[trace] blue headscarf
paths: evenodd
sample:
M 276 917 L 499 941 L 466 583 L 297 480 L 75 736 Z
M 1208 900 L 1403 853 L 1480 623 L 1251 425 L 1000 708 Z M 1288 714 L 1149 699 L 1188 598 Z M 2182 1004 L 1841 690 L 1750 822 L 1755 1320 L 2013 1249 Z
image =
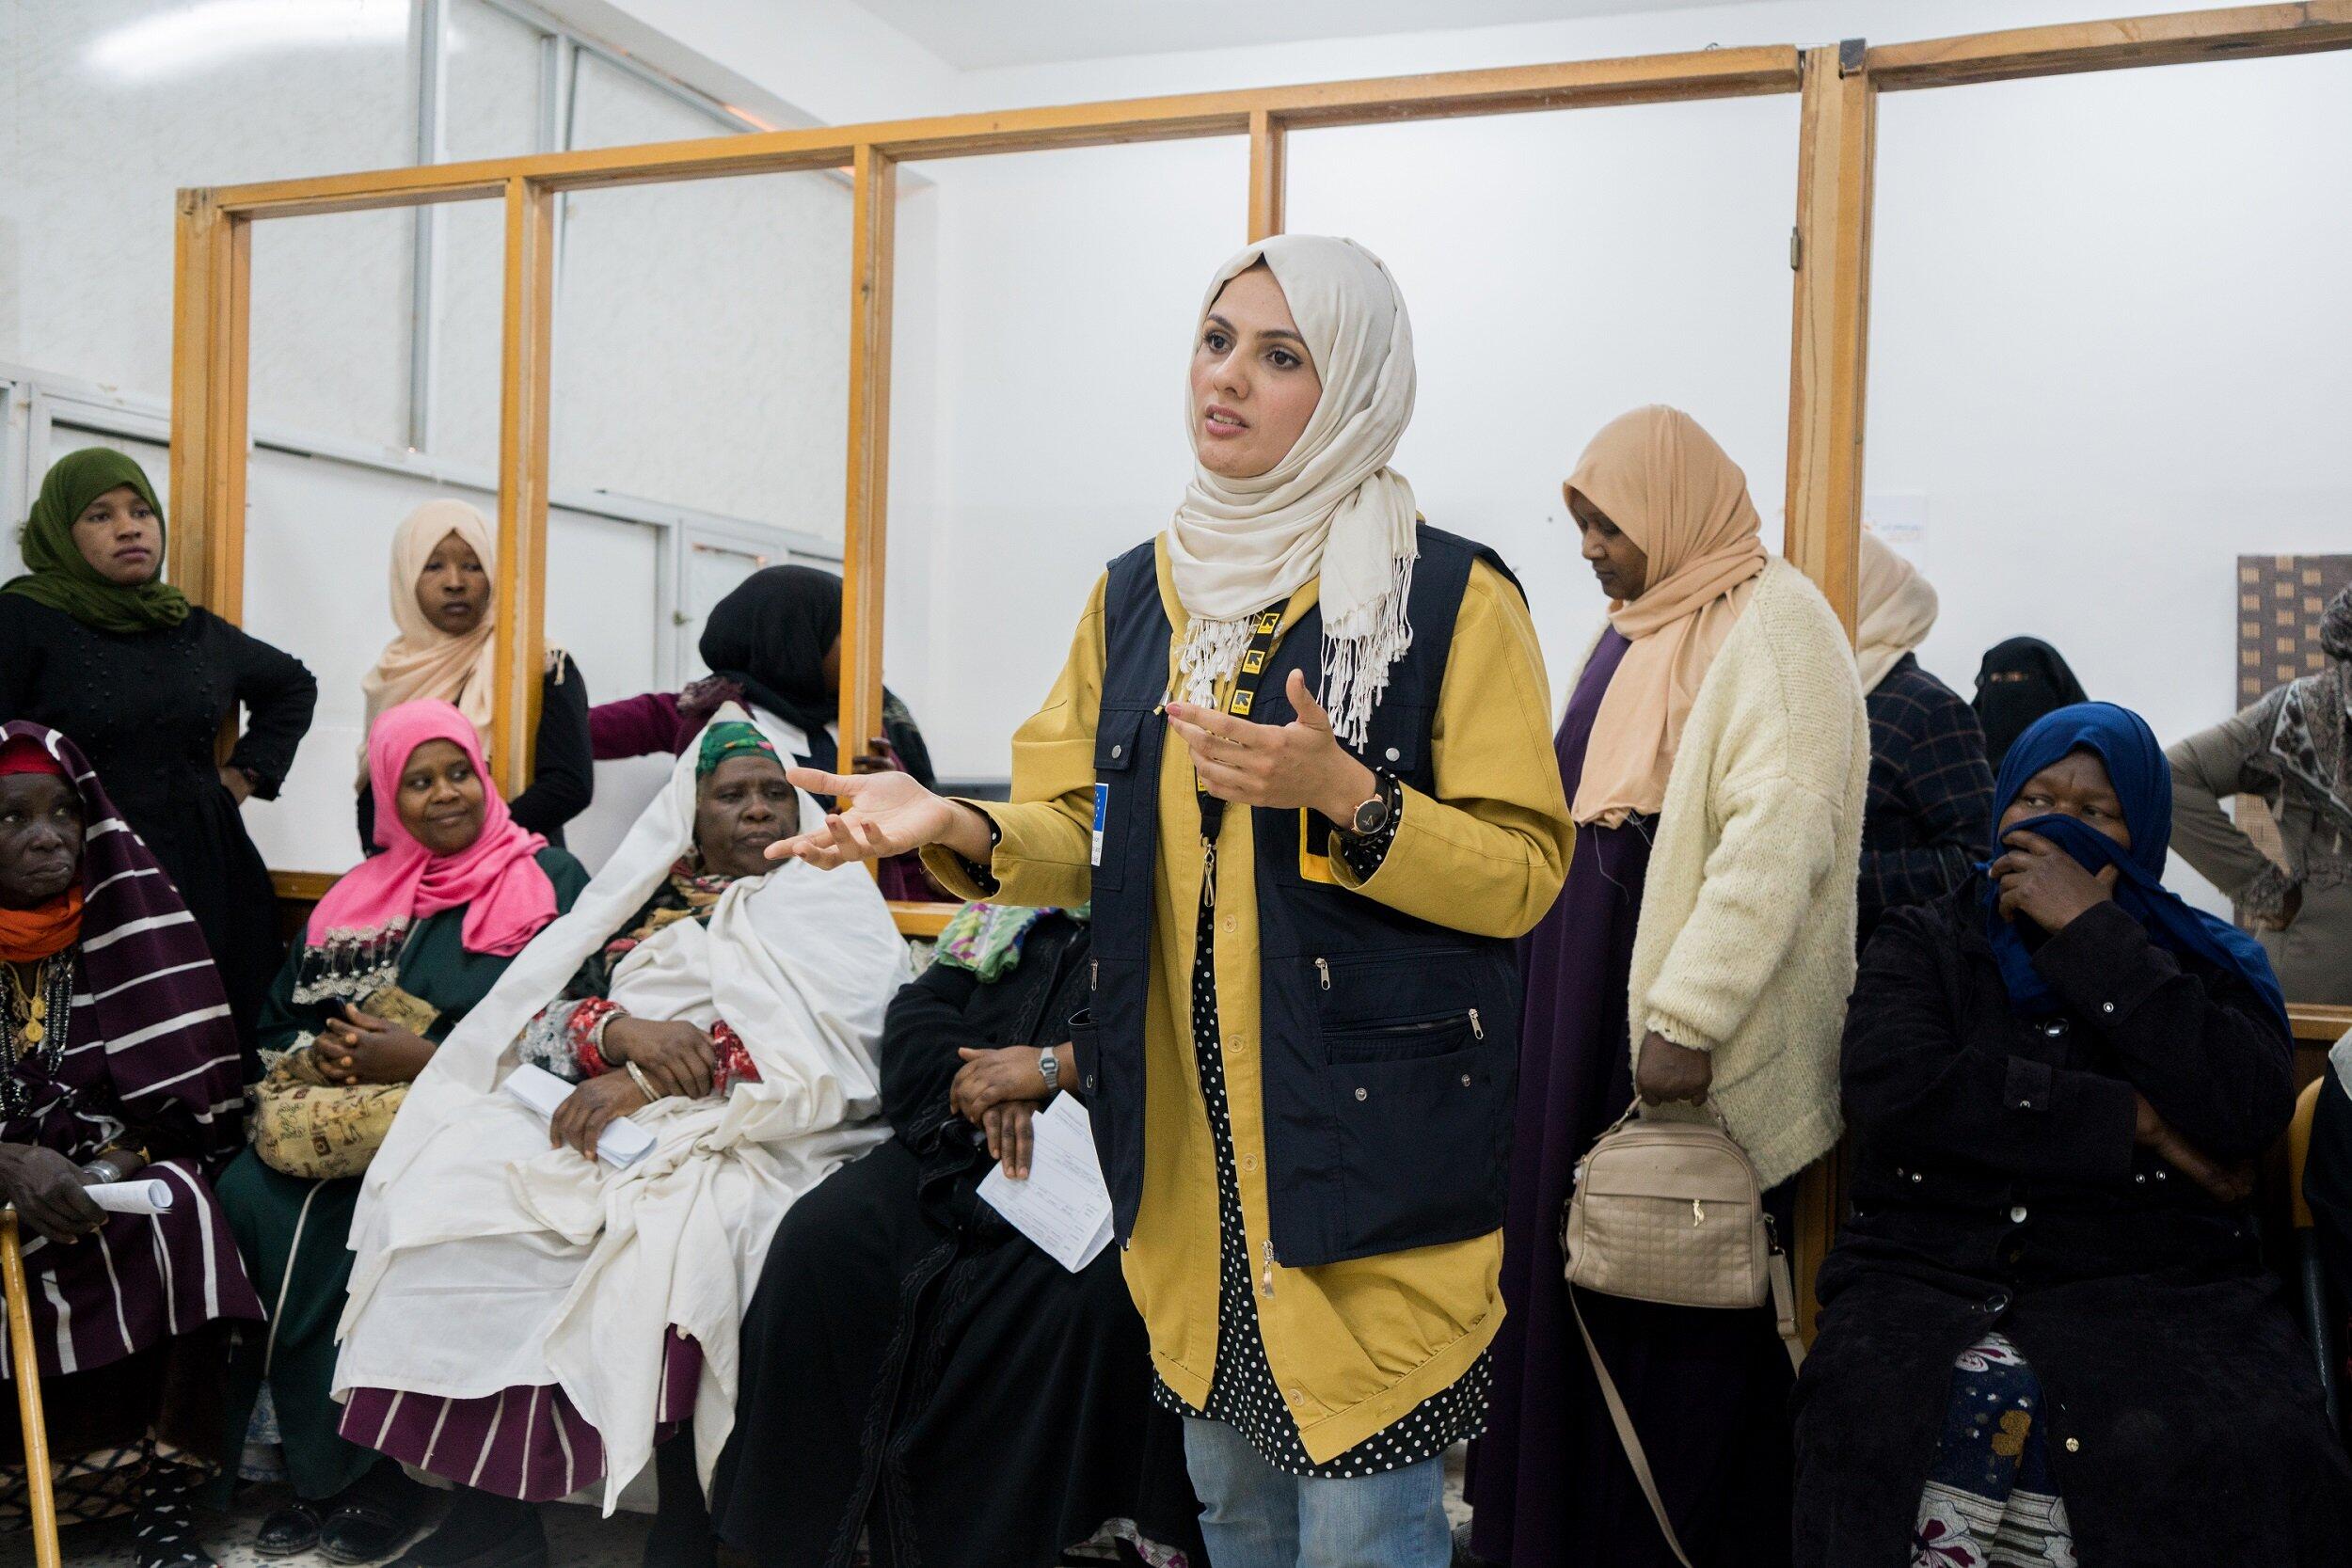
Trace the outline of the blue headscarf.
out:
M 2052 814 L 2019 822 L 2008 832 L 2030 831 L 2053 842 L 2093 875 L 2111 863 L 2120 871 L 2112 896 L 2160 945 L 2176 953 L 2188 953 L 2240 974 L 2271 1006 L 2283 1032 L 2289 1029 L 2282 990 L 2263 948 L 2254 939 L 2227 923 L 2195 910 L 2162 885 L 2173 817 L 2170 767 L 2152 730 L 2138 715 L 2115 704 L 2084 703 L 2055 710 L 2023 731 L 2001 762 L 1994 806 L 1996 823 L 2033 776 L 2075 751 L 2089 751 L 2102 759 L 2119 798 L 2132 842 L 2128 849 L 2073 816 Z M 2017 926 L 1997 913 L 1998 884 L 1987 877 L 1982 896 L 1987 932 L 2013 1006 L 2031 1017 L 2055 1012 L 2059 1005 L 2038 972 Z

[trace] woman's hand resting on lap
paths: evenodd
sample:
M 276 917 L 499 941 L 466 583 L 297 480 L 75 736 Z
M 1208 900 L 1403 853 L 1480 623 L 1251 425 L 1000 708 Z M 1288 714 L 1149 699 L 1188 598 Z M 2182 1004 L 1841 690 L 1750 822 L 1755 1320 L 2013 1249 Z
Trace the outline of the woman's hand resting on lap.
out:
M 345 1005 L 342 1019 L 331 1019 L 313 1042 L 313 1055 L 326 1078 L 343 1085 L 413 1083 L 432 1058 L 436 1045 L 409 1030 Z
M 104 1227 L 106 1215 L 83 1190 L 89 1180 L 71 1160 L 55 1150 L 38 1145 L 0 1144 L 0 1197 L 14 1207 L 24 1228 L 54 1243 L 70 1243 Z
M 656 1089 L 665 1094 L 698 1100 L 713 1091 L 718 1051 L 707 1034 L 690 1022 L 679 1021 L 653 1021 L 615 1016 L 604 1027 L 602 1054 L 612 1066 L 633 1063 Z
M 2136 1094 L 2135 1142 L 2186 1176 L 2218 1202 L 2231 1206 L 2250 1196 L 2254 1183 L 2254 1167 L 2250 1160 L 2233 1166 L 2224 1164 L 2197 1148 L 2163 1119 L 2145 1097 Z
M 550 1122 L 551 1147 L 569 1147 L 588 1160 L 596 1160 L 597 1141 L 605 1128 L 616 1119 L 644 1108 L 650 1102 L 626 1071 L 613 1071 L 584 1082 L 558 1107 Z

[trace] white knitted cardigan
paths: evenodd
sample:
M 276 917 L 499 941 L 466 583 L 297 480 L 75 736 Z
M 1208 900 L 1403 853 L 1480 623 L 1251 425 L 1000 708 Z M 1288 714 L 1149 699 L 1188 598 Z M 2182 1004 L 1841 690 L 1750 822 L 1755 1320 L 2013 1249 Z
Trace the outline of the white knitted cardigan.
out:
M 1769 562 L 1747 610 L 1711 663 L 1683 731 L 1655 832 L 1629 977 L 1629 1036 L 1635 1055 L 1647 1031 L 1713 1055 L 1712 1101 L 1770 1187 L 1827 1152 L 1840 1134 L 1838 1062 L 1845 1006 L 1854 978 L 1858 860 L 1869 760 L 1869 731 L 1854 661 L 1843 629 L 1823 596 L 1803 574 L 1777 557 Z

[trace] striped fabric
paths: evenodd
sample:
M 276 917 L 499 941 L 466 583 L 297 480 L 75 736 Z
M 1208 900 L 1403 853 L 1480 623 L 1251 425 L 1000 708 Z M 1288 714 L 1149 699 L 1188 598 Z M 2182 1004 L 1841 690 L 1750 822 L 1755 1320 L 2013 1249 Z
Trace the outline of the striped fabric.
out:
M 83 1163 L 130 1128 L 161 1162 L 144 1173 L 172 1185 L 175 1208 L 164 1216 L 114 1215 L 99 1234 L 63 1248 L 26 1233 L 24 1253 L 33 1287 L 30 1309 L 43 1373 L 59 1374 L 103 1366 L 215 1319 L 260 1320 L 262 1311 L 208 1181 L 242 1142 L 239 1053 L 226 1001 L 199 930 L 147 847 L 118 815 L 91 768 L 69 740 L 40 725 L 0 724 L 0 742 L 29 736 L 60 760 L 83 795 L 85 912 L 63 1053 L 54 1060 L 29 1053 L 11 1072 L 22 1109 L 0 1119 L 0 1141 L 39 1144 Z
M 558 1385 L 513 1388 L 477 1399 L 449 1399 L 375 1388 L 354 1389 L 345 1405 L 340 1429 L 344 1438 L 459 1484 L 532 1503 L 564 1498 L 603 1481 L 606 1469 L 605 1449 L 598 1434 Z M 668 1439 L 691 1415 L 704 1357 L 699 1341 L 672 1330 L 665 1340 L 661 1387 L 658 1398 L 656 1444 Z

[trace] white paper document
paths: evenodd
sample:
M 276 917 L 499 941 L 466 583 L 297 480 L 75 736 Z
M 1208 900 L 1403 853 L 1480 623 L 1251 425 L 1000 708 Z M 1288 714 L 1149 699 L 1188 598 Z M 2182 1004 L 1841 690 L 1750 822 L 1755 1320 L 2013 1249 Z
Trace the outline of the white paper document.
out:
M 516 1067 L 505 1081 L 505 1088 L 513 1098 L 548 1122 L 578 1086 L 532 1064 L 524 1064 Z M 628 1168 L 650 1153 L 655 1144 L 655 1135 L 625 1116 L 609 1123 L 598 1138 L 598 1156 L 617 1168 Z
M 982 1180 L 977 1196 L 1073 1275 L 1085 1268 L 1108 1245 L 1113 1230 L 1111 1200 L 1099 1165 L 1088 1112 L 1068 1094 L 1058 1096 L 1033 1118 L 1034 1149 L 1028 1178 L 1017 1180 L 1006 1177 L 1000 1163 Z
M 83 1187 L 84 1194 L 102 1210 L 113 1212 L 154 1215 L 169 1212 L 173 1206 L 173 1190 L 167 1182 L 158 1178 L 92 1184 Z

